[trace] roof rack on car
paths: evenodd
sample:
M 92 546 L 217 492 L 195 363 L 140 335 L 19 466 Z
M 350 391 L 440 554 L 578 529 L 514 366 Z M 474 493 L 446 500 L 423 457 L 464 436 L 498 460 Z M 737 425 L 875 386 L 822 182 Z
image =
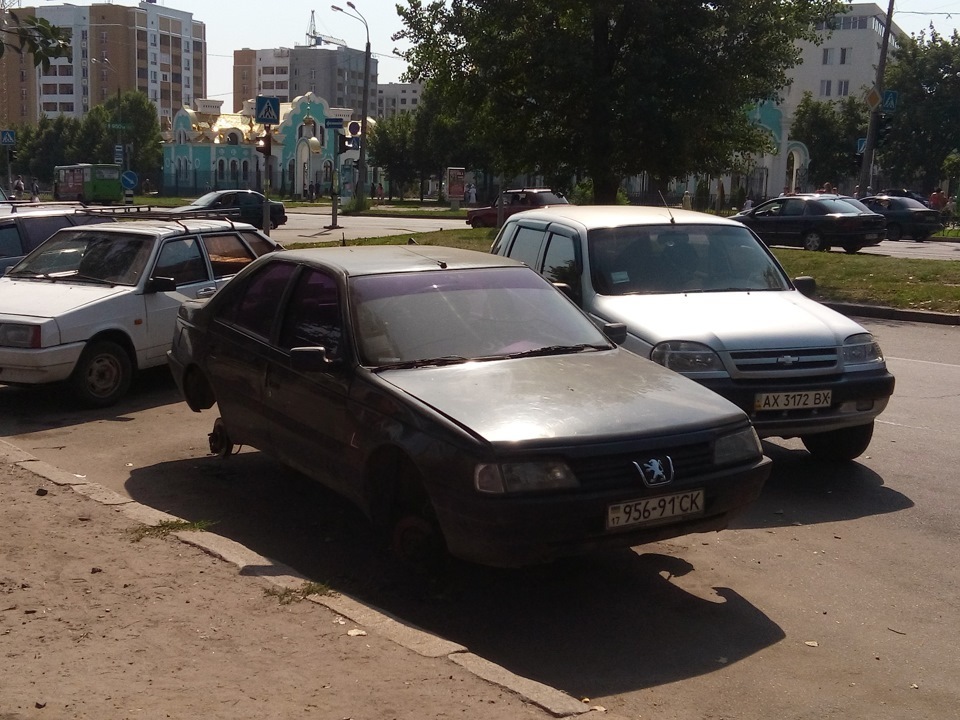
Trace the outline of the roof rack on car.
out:
M 43 201 L 19 200 L 5 199 L 0 201 L 0 205 L 9 205 L 12 213 L 16 213 L 18 208 L 29 209 L 60 208 L 64 207 L 83 208 L 84 204 L 78 201 Z
M 235 230 L 234 218 L 240 214 L 239 208 L 234 208 L 215 210 L 202 209 L 185 211 L 179 211 L 169 207 L 144 205 L 124 205 L 118 206 L 86 207 L 79 211 L 84 214 L 112 216 L 117 218 L 146 219 L 164 220 L 178 223 L 188 231 L 181 221 L 191 219 L 215 219 L 228 221 Z

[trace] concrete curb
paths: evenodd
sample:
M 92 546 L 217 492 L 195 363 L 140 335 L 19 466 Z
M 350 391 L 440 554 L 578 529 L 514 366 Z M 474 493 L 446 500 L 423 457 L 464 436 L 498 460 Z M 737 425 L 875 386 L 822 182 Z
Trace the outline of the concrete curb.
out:
M 907 322 L 920 322 L 944 325 L 960 325 L 960 315 L 948 313 L 918 310 L 909 310 L 860 304 L 825 301 L 819 301 L 821 304 L 845 315 L 869 318 L 895 320 Z
M 340 593 L 326 595 L 310 595 L 307 599 L 375 632 L 402 647 L 428 658 L 446 658 L 482 680 L 496 685 L 558 717 L 569 717 L 596 711 L 609 720 L 622 720 L 556 689 L 513 673 L 470 652 L 466 647 L 404 622 L 380 609 Z M 0 439 L 0 463 L 17 466 L 61 487 L 66 487 L 102 504 L 119 508 L 126 517 L 142 524 L 154 526 L 162 522 L 183 521 L 177 517 L 144 505 L 81 476 L 64 471 L 40 460 L 5 440 Z M 261 555 L 232 540 L 208 532 L 181 531 L 170 533 L 177 539 L 237 568 L 240 574 L 259 578 L 281 589 L 300 590 L 309 579 L 288 566 Z

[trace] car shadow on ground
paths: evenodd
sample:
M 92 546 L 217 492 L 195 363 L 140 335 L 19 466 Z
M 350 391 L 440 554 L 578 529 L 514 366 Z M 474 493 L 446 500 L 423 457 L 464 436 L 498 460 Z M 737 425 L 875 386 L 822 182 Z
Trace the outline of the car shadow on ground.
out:
M 63 384 L 54 384 L 32 387 L 20 387 L 0 385 L 0 407 L 4 408 L 0 418 L 0 436 L 6 437 L 55 428 L 68 427 L 99 421 L 130 422 L 132 414 L 148 409 L 183 402 L 168 367 L 161 366 L 142 371 L 135 377 L 128 394 L 115 405 L 100 409 L 83 407 L 72 397 L 68 388 Z
M 697 571 L 687 560 L 670 555 L 666 545 L 596 554 L 518 570 L 492 569 L 453 561 L 440 577 L 426 579 L 408 574 L 382 550 L 370 525 L 355 507 L 313 482 L 253 450 L 221 460 L 212 456 L 159 464 L 134 470 L 125 487 L 134 500 L 185 519 L 215 521 L 211 531 L 294 568 L 307 577 L 379 608 L 402 620 L 458 643 L 520 675 L 561 689 L 577 697 L 592 697 L 659 685 L 706 673 L 759 652 L 785 638 L 781 628 L 733 588 L 714 588 L 714 596 L 706 600 L 675 585 L 670 578 Z

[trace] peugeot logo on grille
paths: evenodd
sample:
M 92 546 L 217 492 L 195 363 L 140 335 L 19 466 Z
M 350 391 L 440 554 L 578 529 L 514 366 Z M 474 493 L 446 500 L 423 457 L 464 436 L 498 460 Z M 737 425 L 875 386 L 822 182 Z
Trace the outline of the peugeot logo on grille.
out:
M 795 356 L 786 355 L 779 357 L 776 361 L 778 365 L 782 365 L 789 366 L 800 361 L 800 356 Z
M 633 464 L 639 473 L 645 485 L 649 487 L 655 487 L 670 483 L 674 478 L 674 467 L 670 456 L 663 456 L 650 458 L 644 461 L 634 461 Z

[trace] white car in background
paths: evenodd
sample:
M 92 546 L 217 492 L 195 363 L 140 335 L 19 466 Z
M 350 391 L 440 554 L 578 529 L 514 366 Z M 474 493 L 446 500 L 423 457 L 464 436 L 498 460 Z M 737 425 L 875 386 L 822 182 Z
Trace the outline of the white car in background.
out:
M 185 218 L 181 220 L 147 219 L 65 228 L 56 233 L 0 277 L 0 385 L 35 385 L 65 382 L 83 404 L 100 408 L 115 403 L 127 392 L 136 370 L 166 364 L 166 352 L 171 344 L 178 310 L 183 300 L 210 297 L 237 272 L 258 257 L 281 247 L 248 224 L 222 220 Z
M 816 285 L 811 277 L 790 280 L 772 254 L 750 229 L 738 222 L 703 213 L 655 207 L 621 206 L 567 206 L 526 212 L 509 218 L 495 240 L 491 252 L 522 260 L 558 285 L 597 322 L 627 324 L 628 336 L 622 346 L 697 381 L 735 403 L 749 415 L 760 437 L 799 437 L 813 455 L 832 460 L 851 460 L 864 452 L 871 441 L 875 419 L 885 408 L 895 385 L 875 338 L 857 323 L 811 299 Z

